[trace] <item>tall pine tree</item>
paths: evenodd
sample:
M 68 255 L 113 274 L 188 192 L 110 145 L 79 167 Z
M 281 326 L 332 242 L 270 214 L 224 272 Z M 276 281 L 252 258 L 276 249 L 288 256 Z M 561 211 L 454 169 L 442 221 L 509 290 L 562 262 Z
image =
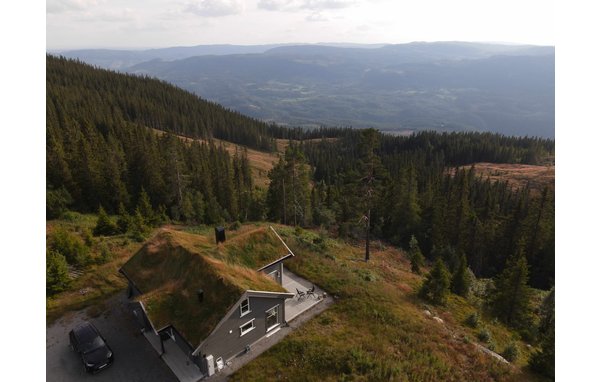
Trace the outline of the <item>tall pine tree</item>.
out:
M 409 257 L 411 264 L 411 270 L 413 273 L 420 274 L 422 270 L 420 270 L 424 263 L 424 257 L 421 251 L 417 240 L 413 234 L 409 243 Z
M 527 260 L 520 249 L 516 254 L 508 259 L 506 266 L 502 272 L 498 275 L 494 281 L 494 289 L 490 296 L 490 305 L 494 314 L 502 321 L 511 326 L 518 328 L 524 328 L 530 325 L 532 316 L 532 307 L 531 303 L 532 291 L 528 284 L 528 269 Z
M 449 272 L 441 258 L 438 257 L 432 269 L 426 278 L 419 292 L 420 296 L 431 301 L 435 304 L 445 304 L 449 294 L 451 281 Z

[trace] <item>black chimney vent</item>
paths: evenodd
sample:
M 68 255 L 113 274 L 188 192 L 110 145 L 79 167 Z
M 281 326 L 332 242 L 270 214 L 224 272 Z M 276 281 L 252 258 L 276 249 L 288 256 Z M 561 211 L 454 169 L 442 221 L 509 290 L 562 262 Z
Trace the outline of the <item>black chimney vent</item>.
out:
M 218 226 L 220 227 L 215 227 L 215 234 L 216 244 L 218 244 L 222 242 L 225 242 L 226 238 L 225 232 L 225 228 L 222 226 Z
M 203 289 L 198 289 L 197 292 L 198 301 L 201 302 L 203 301 L 204 292 Z

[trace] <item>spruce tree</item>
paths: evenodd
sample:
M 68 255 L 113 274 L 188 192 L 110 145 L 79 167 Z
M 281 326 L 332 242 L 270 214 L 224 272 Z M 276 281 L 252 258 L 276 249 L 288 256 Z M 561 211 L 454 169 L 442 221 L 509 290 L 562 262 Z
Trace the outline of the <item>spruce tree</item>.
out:
M 468 271 L 466 255 L 463 253 L 460 257 L 459 263 L 452 277 L 451 284 L 451 288 L 452 292 L 458 295 L 465 297 L 467 296 L 470 289 L 471 279 Z
M 273 168 L 269 173 L 270 184 L 267 194 L 267 204 L 269 209 L 268 214 L 270 218 L 281 222 L 284 224 L 290 224 L 306 226 L 312 223 L 310 168 L 304 156 L 297 145 L 291 144 L 287 147 L 285 154 Z
M 542 337 L 550 333 L 554 329 L 555 311 L 555 289 L 553 288 L 543 301 L 540 308 L 540 319 L 538 331 L 539 336 Z
M 413 234 L 409 243 L 409 257 L 411 264 L 411 271 L 414 273 L 419 274 L 421 273 L 420 269 L 424 263 L 424 257 L 419 247 L 418 241 Z
M 151 204 L 150 199 L 144 188 L 142 188 L 138 199 L 137 212 L 139 212 L 143 218 L 146 225 L 150 225 L 154 219 L 154 211 Z
M 525 328 L 531 323 L 532 311 L 531 301 L 532 293 L 531 289 L 528 285 L 528 268 L 526 259 L 520 249 L 515 255 L 509 258 L 503 271 L 498 275 L 494 281 L 494 289 L 490 296 L 489 303 L 494 314 L 502 321 L 510 326 L 517 328 Z
M 133 239 L 139 242 L 144 241 L 148 233 L 149 229 L 144 218 L 141 213 L 139 208 L 137 208 L 131 220 L 130 229 L 130 234 Z
M 181 205 L 180 212 L 182 216 L 186 223 L 191 223 L 196 220 L 196 216 L 192 200 L 192 196 L 190 192 L 186 192 L 183 197 Z
M 54 250 L 48 249 L 47 251 L 46 266 L 46 290 L 48 294 L 54 294 L 63 291 L 68 287 L 70 280 L 68 273 L 68 265 L 65 256 Z
M 58 218 L 67 210 L 67 206 L 73 202 L 72 198 L 64 186 L 56 190 L 47 187 L 46 192 L 46 219 L 53 219 Z
M 358 187 L 357 191 L 363 202 L 361 207 L 362 219 L 365 224 L 365 261 L 369 261 L 370 255 L 370 233 L 372 226 L 372 210 L 374 209 L 377 198 L 381 192 L 383 178 L 385 171 L 382 166 L 380 157 L 377 155 L 376 150 L 379 146 L 380 142 L 379 136 L 380 134 L 376 129 L 366 129 L 361 132 L 359 144 L 360 158 L 358 161 L 359 172 Z
M 551 320 L 548 332 L 542 337 L 540 345 L 540 350 L 536 351 L 531 357 L 529 361 L 529 366 L 535 371 L 552 379 L 555 379 L 555 325 L 554 320 Z
M 103 235 L 108 236 L 113 235 L 117 233 L 118 229 L 116 225 L 110 218 L 102 206 L 100 206 L 98 212 L 98 217 L 96 225 L 93 232 L 95 236 Z
M 126 233 L 129 229 L 129 227 L 131 223 L 131 217 L 127 212 L 123 203 L 120 203 L 118 209 L 117 228 L 119 233 Z
M 195 218 L 197 223 L 200 224 L 204 222 L 205 206 L 204 199 L 202 193 L 199 191 L 195 191 L 192 198 L 192 206 L 194 213 Z
M 433 268 L 427 276 L 419 292 L 420 296 L 431 301 L 433 304 L 445 304 L 450 291 L 450 286 L 451 282 L 450 278 L 450 274 L 442 260 L 438 256 Z

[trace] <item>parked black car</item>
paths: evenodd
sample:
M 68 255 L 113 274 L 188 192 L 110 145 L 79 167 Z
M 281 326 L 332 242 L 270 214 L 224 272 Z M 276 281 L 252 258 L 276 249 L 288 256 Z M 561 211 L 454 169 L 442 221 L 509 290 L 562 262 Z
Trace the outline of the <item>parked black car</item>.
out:
M 83 362 L 87 372 L 95 373 L 111 365 L 114 359 L 113 353 L 103 337 L 93 324 L 85 321 L 83 324 L 71 330 L 69 334 L 70 344 L 73 350 L 79 354 Z

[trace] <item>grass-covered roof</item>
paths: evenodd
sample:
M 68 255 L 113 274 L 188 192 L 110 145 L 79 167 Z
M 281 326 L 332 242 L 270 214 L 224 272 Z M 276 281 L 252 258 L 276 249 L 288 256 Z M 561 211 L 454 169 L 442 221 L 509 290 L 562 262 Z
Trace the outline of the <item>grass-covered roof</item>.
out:
M 246 225 L 236 231 L 228 232 L 228 240 L 217 247 L 214 243 L 214 234 L 212 230 L 206 230 L 198 234 L 189 233 L 172 229 L 162 229 L 152 238 L 123 266 L 122 270 L 142 293 L 137 299 L 143 302 L 149 317 L 157 330 L 171 323 L 193 346 L 197 345 L 210 333 L 229 310 L 247 290 L 278 292 L 287 292 L 280 285 L 257 269 L 287 255 L 286 249 L 268 226 Z M 198 302 L 197 289 L 201 289 L 205 292 L 203 302 Z

